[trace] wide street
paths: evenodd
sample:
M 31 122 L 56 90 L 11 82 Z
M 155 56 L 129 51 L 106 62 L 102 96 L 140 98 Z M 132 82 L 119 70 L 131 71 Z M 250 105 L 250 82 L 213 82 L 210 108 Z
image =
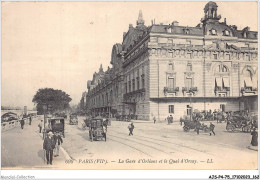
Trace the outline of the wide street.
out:
M 10 167 L 19 168 L 23 167 L 46 168 L 73 169 L 111 169 L 115 168 L 120 169 L 184 169 L 257 169 L 257 151 L 249 149 L 251 138 L 250 133 L 246 133 L 238 132 L 230 133 L 225 130 L 225 123 L 219 124 L 214 123 L 215 127 L 216 136 L 209 136 L 209 133 L 201 133 L 198 135 L 192 130 L 189 132 L 184 132 L 178 121 L 168 126 L 165 122 L 158 122 L 154 125 L 152 122 L 138 121 L 133 120 L 135 127 L 133 136 L 129 136 L 128 126 L 130 122 L 112 121 L 111 126 L 108 126 L 107 141 L 89 141 L 88 128 L 86 130 L 82 129 L 83 117 L 79 117 L 79 125 L 69 125 L 66 120 L 64 142 L 62 146 L 64 149 L 61 153 L 60 157 L 54 159 L 54 166 L 49 166 L 45 165 L 43 159 L 42 140 L 37 131 L 37 125 L 35 121 L 32 126 L 26 125 L 24 130 L 17 128 L 2 133 L 2 168 Z

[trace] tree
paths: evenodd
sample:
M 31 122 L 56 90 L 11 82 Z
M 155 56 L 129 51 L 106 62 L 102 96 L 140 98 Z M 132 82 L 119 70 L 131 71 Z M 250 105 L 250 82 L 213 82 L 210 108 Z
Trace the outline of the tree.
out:
M 52 112 L 58 111 L 62 111 L 68 108 L 69 108 L 69 102 L 72 100 L 68 94 L 61 90 L 55 90 L 52 88 L 41 88 L 43 89 L 39 89 L 34 96 L 32 102 L 34 102 L 36 105 L 37 103 L 36 107 L 39 114 L 43 114 L 44 110 L 43 109 L 43 105 L 45 104 L 52 107 Z

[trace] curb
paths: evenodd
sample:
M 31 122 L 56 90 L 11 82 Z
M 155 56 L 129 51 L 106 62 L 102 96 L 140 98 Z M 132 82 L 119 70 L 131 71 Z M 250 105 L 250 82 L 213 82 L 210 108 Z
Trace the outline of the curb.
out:
M 68 160 L 74 160 L 74 159 L 70 157 L 70 156 L 64 148 L 60 146 L 60 149 L 63 153 L 67 161 Z M 38 134 L 41 138 L 42 140 L 43 138 L 43 137 L 42 133 L 38 133 Z

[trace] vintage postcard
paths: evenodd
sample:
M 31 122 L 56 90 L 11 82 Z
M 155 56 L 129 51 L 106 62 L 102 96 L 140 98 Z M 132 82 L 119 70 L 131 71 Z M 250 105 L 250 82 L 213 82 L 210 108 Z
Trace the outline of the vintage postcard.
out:
M 2 48 L 1 157 L 2 170 L 59 170 L 63 169 L 80 170 L 123 170 L 258 170 L 258 12 L 258 2 L 254 1 L 249 2 L 243 1 L 224 2 L 220 1 L 182 2 L 171 2 L 2 2 Z

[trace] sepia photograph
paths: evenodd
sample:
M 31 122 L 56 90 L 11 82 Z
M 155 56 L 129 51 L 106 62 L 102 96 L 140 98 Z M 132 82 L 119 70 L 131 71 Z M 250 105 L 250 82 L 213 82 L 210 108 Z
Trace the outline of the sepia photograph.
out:
M 258 170 L 258 1 L 192 1 L 114 2 L 88 1 L 78 2 L 67 1 L 55 2 L 50 1 L 34 2 L 7 2 L 1 1 L 1 166 L 1 170 Z M 249 176 L 245 179 L 259 179 L 259 176 Z M 224 177 L 230 179 L 238 178 L 232 175 Z M 207 178 L 214 179 L 221 178 L 213 176 Z

